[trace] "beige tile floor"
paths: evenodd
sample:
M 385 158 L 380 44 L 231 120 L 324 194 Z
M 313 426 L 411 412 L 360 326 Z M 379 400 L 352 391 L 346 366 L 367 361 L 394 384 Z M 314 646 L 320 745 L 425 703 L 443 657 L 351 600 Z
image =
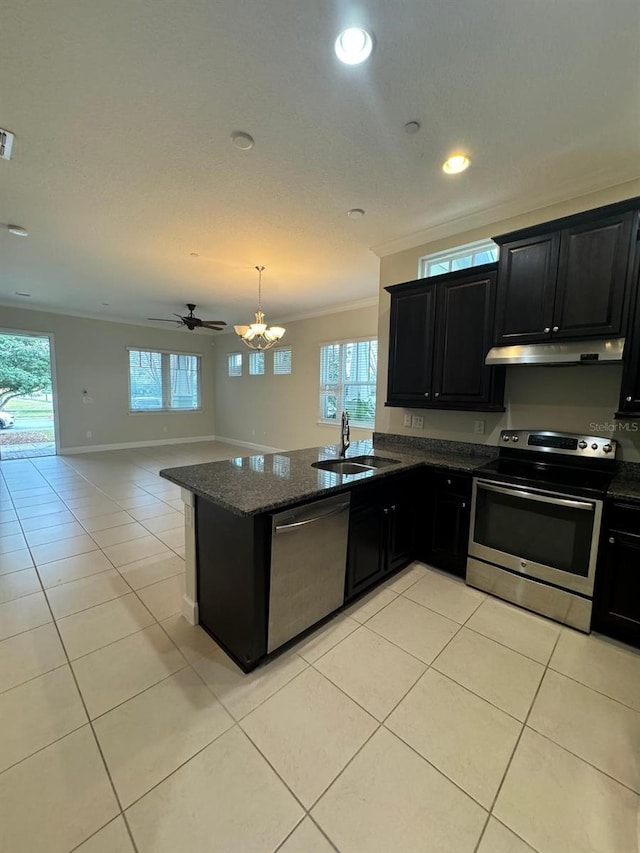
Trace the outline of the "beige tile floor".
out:
M 237 456 L 235 448 L 214 443 L 0 462 L 0 850 L 10 853 L 124 853 L 285 851 L 289 853 L 423 851 L 439 853 L 636 853 L 640 850 L 640 653 L 598 636 L 587 637 L 472 590 L 458 580 L 416 563 L 283 655 L 246 677 L 203 632 L 180 617 L 184 546 L 178 489 L 157 477 L 159 468 Z

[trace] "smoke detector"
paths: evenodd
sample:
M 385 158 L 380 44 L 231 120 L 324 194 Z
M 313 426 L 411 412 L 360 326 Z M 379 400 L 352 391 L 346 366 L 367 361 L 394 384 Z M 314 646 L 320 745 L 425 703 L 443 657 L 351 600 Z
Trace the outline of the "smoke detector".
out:
M 10 132 L 0 128 L 0 158 L 7 160 L 10 160 L 15 136 Z

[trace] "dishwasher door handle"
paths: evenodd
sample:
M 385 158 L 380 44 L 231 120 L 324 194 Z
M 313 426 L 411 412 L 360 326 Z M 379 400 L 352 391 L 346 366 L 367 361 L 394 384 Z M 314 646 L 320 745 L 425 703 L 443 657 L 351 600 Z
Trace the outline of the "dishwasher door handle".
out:
M 328 518 L 341 513 L 349 509 L 350 503 L 345 503 L 325 513 L 297 522 L 293 522 L 288 524 L 275 526 L 274 531 L 276 533 L 284 533 L 293 531 L 305 526 Z

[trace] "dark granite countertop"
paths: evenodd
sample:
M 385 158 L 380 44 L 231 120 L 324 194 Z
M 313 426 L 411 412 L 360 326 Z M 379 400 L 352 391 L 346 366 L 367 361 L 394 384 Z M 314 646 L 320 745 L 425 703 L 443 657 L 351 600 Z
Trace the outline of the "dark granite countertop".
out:
M 338 457 L 339 445 L 332 445 L 272 454 L 256 454 L 241 458 L 161 470 L 161 476 L 195 494 L 239 515 L 254 515 L 320 497 L 371 481 L 426 465 L 451 470 L 470 472 L 498 454 L 495 447 L 442 441 L 422 440 L 422 444 L 406 441 L 397 442 L 398 436 L 375 434 L 374 440 L 352 442 L 346 458 L 373 453 L 397 460 L 394 464 L 352 475 L 344 475 L 311 467 L 312 462 Z
M 628 499 L 640 501 L 640 463 L 628 463 L 622 462 L 616 475 L 613 479 L 610 485 L 606 497 L 618 499 Z

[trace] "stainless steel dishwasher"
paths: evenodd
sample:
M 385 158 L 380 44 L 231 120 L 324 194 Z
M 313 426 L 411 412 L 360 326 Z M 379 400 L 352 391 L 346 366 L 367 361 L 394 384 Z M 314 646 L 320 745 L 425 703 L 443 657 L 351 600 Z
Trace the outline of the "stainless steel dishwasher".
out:
M 271 561 L 267 650 L 271 652 L 341 606 L 344 600 L 350 498 L 350 494 L 343 494 L 272 515 Z

